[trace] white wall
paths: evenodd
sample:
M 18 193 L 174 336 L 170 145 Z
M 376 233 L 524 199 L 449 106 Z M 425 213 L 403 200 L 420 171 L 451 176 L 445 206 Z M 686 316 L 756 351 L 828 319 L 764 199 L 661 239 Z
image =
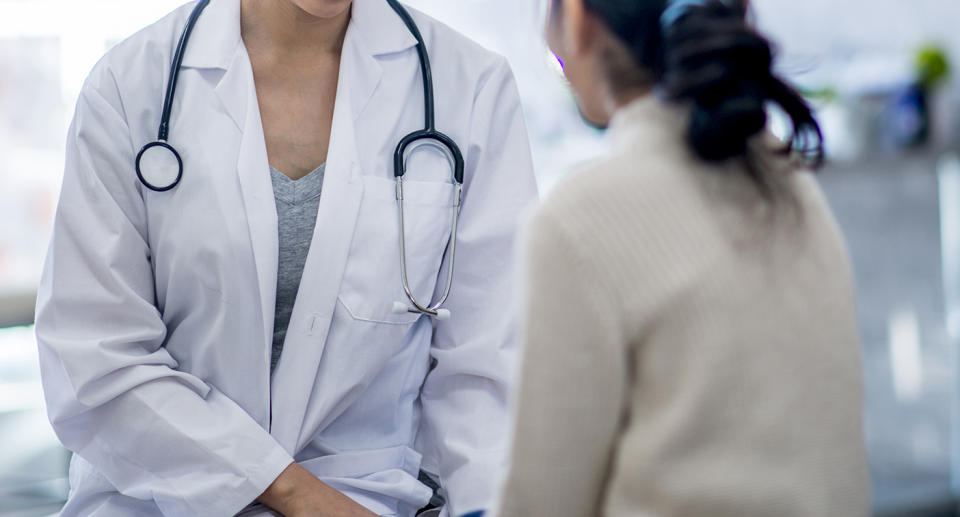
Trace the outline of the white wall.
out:
M 786 50 L 813 53 L 849 54 L 873 51 L 895 53 L 911 48 L 922 42 L 941 40 L 951 47 L 956 55 L 960 56 L 960 33 L 957 29 L 960 22 L 960 2 L 951 0 L 752 0 L 753 7 L 758 14 L 761 25 L 785 44 Z
M 915 50 L 923 44 L 932 43 L 942 44 L 953 58 L 955 70 L 960 61 L 960 1 L 954 0 L 752 0 L 760 28 L 780 44 L 783 52 L 782 68 L 789 74 L 816 83 L 855 87 L 861 86 L 865 81 L 880 80 L 910 71 Z

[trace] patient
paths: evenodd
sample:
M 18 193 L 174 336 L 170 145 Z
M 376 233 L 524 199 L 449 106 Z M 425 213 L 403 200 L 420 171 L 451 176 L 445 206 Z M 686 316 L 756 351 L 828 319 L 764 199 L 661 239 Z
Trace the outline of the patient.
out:
M 743 0 L 553 0 L 546 36 L 577 96 L 584 117 L 594 125 L 610 126 L 611 152 L 555 189 L 530 220 L 526 242 L 525 358 L 521 370 L 511 468 L 501 494 L 499 517 L 672 516 L 751 517 L 855 517 L 869 514 L 869 489 L 861 421 L 861 371 L 850 267 L 843 239 L 810 169 L 821 163 L 822 133 L 802 97 L 771 72 L 771 45 L 746 23 Z M 766 133 L 766 107 L 773 105 L 792 120 L 792 134 L 784 144 Z

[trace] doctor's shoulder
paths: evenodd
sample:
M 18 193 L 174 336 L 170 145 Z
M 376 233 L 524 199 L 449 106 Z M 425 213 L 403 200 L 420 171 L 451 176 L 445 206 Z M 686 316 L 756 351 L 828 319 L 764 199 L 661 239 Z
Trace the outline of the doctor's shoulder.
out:
M 513 75 L 507 59 L 440 21 L 416 9 L 408 7 L 409 11 L 421 30 L 434 68 L 445 70 L 447 75 L 452 70 L 461 75 L 455 84 L 474 84 L 479 89 L 492 77 L 497 76 L 512 79 Z
M 196 2 L 190 2 L 177 8 L 152 24 L 142 28 L 109 49 L 93 67 L 87 77 L 81 90 L 81 95 L 97 94 L 105 98 L 113 105 L 121 110 L 121 114 L 132 118 L 133 114 L 122 113 L 122 106 L 137 105 L 131 99 L 134 95 L 138 99 L 148 95 L 161 100 L 169 67 L 170 57 L 173 53 L 184 24 Z

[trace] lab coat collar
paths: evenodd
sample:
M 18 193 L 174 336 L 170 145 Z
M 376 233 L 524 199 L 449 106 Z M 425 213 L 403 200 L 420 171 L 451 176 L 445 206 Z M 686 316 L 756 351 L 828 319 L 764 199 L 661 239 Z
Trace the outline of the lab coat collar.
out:
M 238 46 L 242 44 L 240 25 L 241 0 L 212 0 L 198 20 L 184 55 L 183 66 L 189 68 L 213 68 L 227 70 L 233 62 Z M 351 15 L 350 30 L 360 46 L 371 56 L 378 56 L 403 51 L 416 45 L 416 40 L 401 20 L 385 0 L 354 0 Z
M 233 62 L 238 46 L 242 44 L 240 26 L 240 0 L 212 0 L 197 21 L 187 46 L 182 64 L 183 68 L 212 68 L 227 70 Z M 182 26 L 177 28 L 182 31 Z
M 304 269 L 304 280 L 314 287 L 295 303 L 293 318 L 298 326 L 306 320 L 314 343 L 319 343 L 310 352 L 311 361 L 292 365 L 281 362 L 278 368 L 285 380 L 275 387 L 287 415 L 304 413 L 309 393 L 295 393 L 316 372 L 311 369 L 319 360 L 333 314 L 363 191 L 360 174 L 356 121 L 383 82 L 383 71 L 378 55 L 408 50 L 417 42 L 384 0 L 354 0 L 352 19 L 344 42 L 324 185 L 314 237 L 323 246 L 311 246 L 325 251 L 308 259 Z M 222 74 L 204 74 L 212 81 L 215 94 L 237 127 L 240 136 L 237 171 L 256 268 L 263 327 L 264 350 L 268 355 L 272 334 L 278 262 L 277 219 L 270 180 L 268 160 L 251 65 L 240 35 L 240 0 L 213 0 L 197 23 L 183 65 L 224 70 Z M 288 450 L 294 450 L 301 439 L 299 423 L 291 419 L 271 430 Z
M 402 51 L 415 46 L 417 42 L 406 26 L 385 0 L 353 0 L 352 22 L 358 35 L 358 39 L 372 56 L 384 55 Z
M 367 52 L 361 42 L 362 21 L 355 21 L 349 26 L 343 50 L 324 182 L 314 240 L 323 244 L 310 247 L 323 250 L 323 254 L 311 255 L 304 268 L 304 279 L 313 287 L 295 302 L 292 329 L 301 328 L 306 321 L 317 346 L 310 350 L 311 361 L 298 365 L 278 365 L 286 380 L 277 387 L 279 396 L 289 398 L 284 404 L 303 410 L 308 400 L 289 394 L 295 391 L 289 382 L 301 387 L 314 372 L 309 369 L 319 361 L 336 302 L 362 195 L 355 120 L 369 102 L 381 81 L 383 73 L 378 59 Z M 208 74 L 208 78 L 215 78 L 214 92 L 239 130 L 237 171 L 257 276 L 257 283 L 263 327 L 264 365 L 268 364 L 273 324 L 278 263 L 277 217 L 269 172 L 269 166 L 253 73 L 245 46 L 239 42 L 239 22 L 236 22 L 235 47 L 221 57 L 214 52 L 195 54 L 195 58 L 216 67 L 222 58 L 228 61 L 222 74 Z M 293 451 L 299 438 L 299 423 L 292 418 L 271 430 L 287 449 Z M 216 24 L 218 17 L 235 16 L 238 21 L 240 0 L 213 0 L 208 9 L 216 8 L 208 19 Z M 205 35 L 212 48 L 226 49 L 229 30 Z M 204 45 L 198 24 L 196 47 Z M 360 0 L 361 4 L 380 0 Z

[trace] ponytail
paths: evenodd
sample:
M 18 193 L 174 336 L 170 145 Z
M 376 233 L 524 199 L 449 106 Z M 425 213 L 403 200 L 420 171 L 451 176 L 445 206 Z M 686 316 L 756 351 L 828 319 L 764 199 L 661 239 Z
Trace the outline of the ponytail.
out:
M 822 132 L 809 106 L 799 93 L 774 74 L 771 43 L 747 23 L 744 0 L 584 0 L 586 8 L 599 17 L 628 49 L 634 66 L 645 71 L 659 89 L 672 101 L 689 103 L 692 107 L 686 135 L 687 142 L 700 158 L 713 163 L 743 156 L 751 176 L 763 186 L 763 176 L 750 157 L 749 142 L 767 127 L 767 105 L 778 105 L 792 122 L 792 130 L 783 153 L 800 158 L 805 166 L 816 168 L 822 164 L 824 156 Z

